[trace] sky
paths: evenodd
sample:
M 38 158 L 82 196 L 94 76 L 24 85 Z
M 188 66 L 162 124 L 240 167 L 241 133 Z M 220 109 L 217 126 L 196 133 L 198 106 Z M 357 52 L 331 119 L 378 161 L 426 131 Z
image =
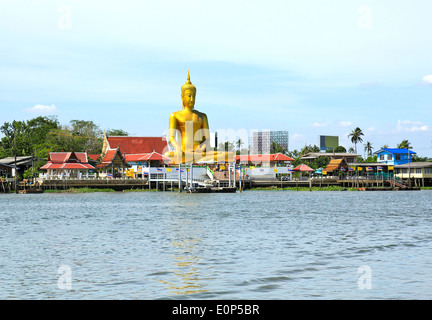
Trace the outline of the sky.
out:
M 61 124 L 68 124 L 72 119 L 92 121 L 103 129 L 123 129 L 133 136 L 160 136 L 166 133 L 170 113 L 181 110 L 180 88 L 185 83 L 188 69 L 193 84 L 197 87 L 196 109 L 207 114 L 211 131 L 250 132 L 257 130 L 289 130 L 289 150 L 299 150 L 306 145 L 319 145 L 319 135 L 339 136 L 339 143 L 347 149 L 354 146 L 347 135 L 358 126 L 364 132 L 363 143 L 356 147 L 363 156 L 364 143 L 370 142 L 376 152 L 384 145 L 394 147 L 407 138 L 419 156 L 432 157 L 432 47 L 430 21 L 432 2 L 428 0 L 395 1 L 379 0 L 328 0 L 206 1 L 202 0 L 114 1 L 48 1 L 0 1 L 0 124 L 17 120 L 28 120 L 38 116 L 56 115 Z

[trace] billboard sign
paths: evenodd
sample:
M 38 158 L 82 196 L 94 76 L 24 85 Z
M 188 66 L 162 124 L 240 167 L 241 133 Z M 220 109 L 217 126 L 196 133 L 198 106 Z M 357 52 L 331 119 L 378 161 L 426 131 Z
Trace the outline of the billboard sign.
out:
M 320 150 L 325 151 L 331 149 L 337 148 L 339 145 L 339 137 L 337 136 L 327 136 L 321 135 L 320 138 Z

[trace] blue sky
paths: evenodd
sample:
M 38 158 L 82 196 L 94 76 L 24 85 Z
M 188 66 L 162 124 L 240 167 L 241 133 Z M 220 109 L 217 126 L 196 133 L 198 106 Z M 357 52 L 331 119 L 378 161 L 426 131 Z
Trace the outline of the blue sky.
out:
M 336 135 L 347 149 L 352 146 L 347 136 L 355 127 L 360 127 L 365 134 L 362 140 L 371 142 L 375 152 L 384 144 L 394 147 L 404 139 L 408 139 L 419 155 L 432 157 L 432 46 L 430 27 L 431 1 L 360 1 L 354 0 L 304 1 L 224 1 L 6 1 L 0 0 L 0 122 L 29 119 L 41 115 L 56 115 L 63 125 L 74 119 L 95 121 L 102 129 L 122 129 L 136 136 L 161 136 L 167 128 L 169 113 L 181 109 L 180 88 L 184 83 L 189 68 L 192 82 L 197 88 L 196 109 L 208 114 L 211 130 L 288 130 L 290 134 L 290 149 L 300 149 L 306 144 L 319 144 L 319 135 Z M 358 146 L 359 153 L 363 153 L 363 146 Z

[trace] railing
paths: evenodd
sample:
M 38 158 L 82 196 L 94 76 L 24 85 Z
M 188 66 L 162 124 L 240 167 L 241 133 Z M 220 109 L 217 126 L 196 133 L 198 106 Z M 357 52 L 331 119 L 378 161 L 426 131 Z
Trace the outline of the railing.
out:
M 38 178 L 40 179 L 59 180 L 74 180 L 93 179 L 97 179 L 97 175 L 95 174 L 83 174 L 75 176 L 72 176 L 64 174 L 57 174 L 51 175 L 40 173 Z
M 214 171 L 212 170 L 207 166 L 206 165 L 207 173 L 207 174 L 212 181 L 214 178 Z

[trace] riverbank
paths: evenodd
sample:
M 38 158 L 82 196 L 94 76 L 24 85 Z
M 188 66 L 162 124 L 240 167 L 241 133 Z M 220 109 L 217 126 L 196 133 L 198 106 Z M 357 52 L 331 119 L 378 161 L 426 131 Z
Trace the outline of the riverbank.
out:
M 251 188 L 246 190 L 242 190 L 243 192 L 250 191 L 365 191 L 364 188 L 347 188 L 336 186 L 314 187 L 311 188 L 307 187 L 284 187 L 282 188 L 274 186 L 269 187 L 259 187 Z M 72 189 L 58 190 L 44 190 L 44 193 L 83 193 L 106 192 L 162 192 L 161 190 L 151 189 L 130 189 L 119 191 L 113 189 L 107 188 L 70 188 Z M 432 190 L 432 187 L 421 187 L 420 190 Z M 178 192 L 178 188 L 177 190 L 167 191 L 165 192 Z M 376 188 L 375 191 L 381 191 L 380 188 Z M 382 191 L 386 191 L 389 189 L 382 188 Z
M 268 187 L 256 187 L 245 190 L 246 191 L 263 191 L 267 190 L 278 191 L 358 191 L 358 189 L 356 188 L 346 188 L 338 186 L 334 186 L 312 187 L 284 187 L 270 186 Z
M 48 189 L 43 191 L 43 193 L 85 193 L 104 192 L 155 192 L 158 190 L 154 189 L 130 189 L 120 190 L 120 191 L 109 188 L 88 188 L 85 187 L 81 188 L 74 188 L 59 190 L 61 189 L 55 190 Z

